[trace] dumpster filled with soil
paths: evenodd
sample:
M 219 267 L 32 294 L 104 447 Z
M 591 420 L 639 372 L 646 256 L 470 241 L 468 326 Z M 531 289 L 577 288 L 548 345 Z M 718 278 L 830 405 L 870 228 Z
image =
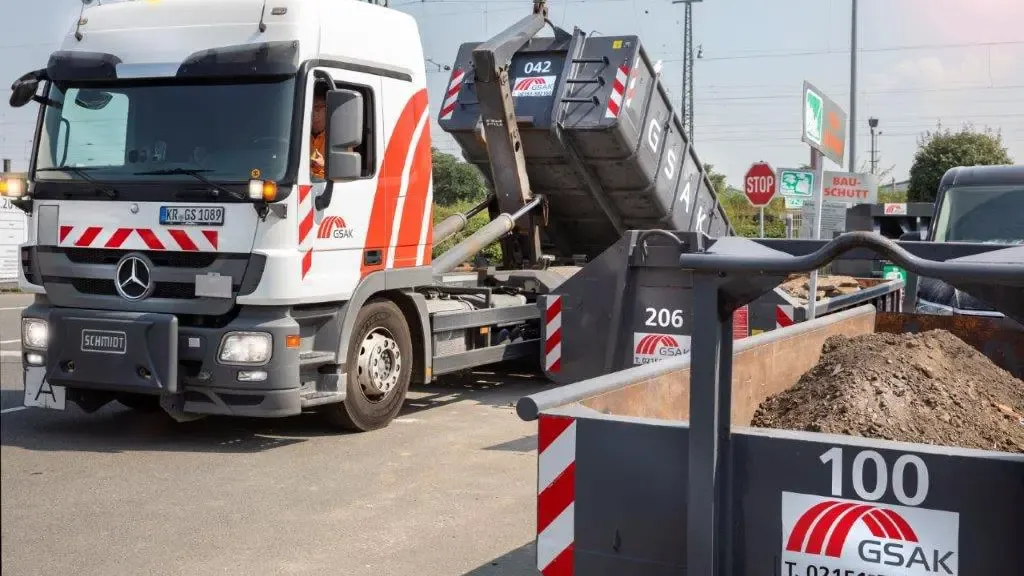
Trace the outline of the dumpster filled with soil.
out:
M 755 411 L 751 426 L 842 434 L 892 440 L 1024 453 L 1024 383 L 946 330 L 931 330 L 917 334 L 870 333 L 849 337 L 834 335 L 826 340 L 818 363 L 803 375 L 793 387 L 767 398 Z

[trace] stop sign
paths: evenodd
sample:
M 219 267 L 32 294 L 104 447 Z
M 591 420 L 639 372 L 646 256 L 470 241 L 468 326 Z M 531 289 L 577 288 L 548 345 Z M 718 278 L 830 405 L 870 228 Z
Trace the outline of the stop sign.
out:
M 750 203 L 755 207 L 762 207 L 768 205 L 776 193 L 776 179 L 774 170 L 768 163 L 760 162 L 752 165 L 745 176 L 744 183 L 744 193 Z

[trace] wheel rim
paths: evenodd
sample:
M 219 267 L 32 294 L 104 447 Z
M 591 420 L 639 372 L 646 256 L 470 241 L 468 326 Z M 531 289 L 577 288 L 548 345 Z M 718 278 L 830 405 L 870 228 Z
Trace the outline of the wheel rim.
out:
M 361 344 L 357 361 L 357 380 L 364 395 L 370 402 L 379 402 L 388 396 L 397 386 L 402 368 L 402 359 L 398 343 L 392 334 L 386 328 L 376 328 L 367 334 Z

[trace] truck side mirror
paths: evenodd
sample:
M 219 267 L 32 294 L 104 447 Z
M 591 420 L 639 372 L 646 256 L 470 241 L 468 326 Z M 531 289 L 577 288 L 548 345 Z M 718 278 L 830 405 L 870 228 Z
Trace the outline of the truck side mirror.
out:
M 45 74 L 45 70 L 37 70 L 26 74 L 19 78 L 11 85 L 12 93 L 9 102 L 11 107 L 16 108 L 21 107 L 33 100 L 37 92 L 40 80 Z
M 363 143 L 363 100 L 361 94 L 352 90 L 339 89 L 329 91 L 327 95 L 326 110 L 327 114 L 325 168 L 326 179 L 333 182 L 350 180 L 360 177 L 362 170 L 362 155 L 353 149 Z

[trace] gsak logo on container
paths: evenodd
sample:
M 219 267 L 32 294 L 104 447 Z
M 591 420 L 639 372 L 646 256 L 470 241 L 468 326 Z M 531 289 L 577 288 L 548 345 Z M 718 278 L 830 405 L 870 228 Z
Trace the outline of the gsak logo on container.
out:
M 545 75 L 543 76 L 533 76 L 517 78 L 513 84 L 512 97 L 537 97 L 552 96 L 555 85 L 557 76 L 553 75 Z
M 681 356 L 690 352 L 690 336 L 686 336 L 663 334 L 635 332 L 634 337 L 634 365 L 646 364 L 670 358 Z
M 782 530 L 781 576 L 829 575 L 850 576 L 954 576 L 958 574 L 958 540 L 959 514 L 953 512 L 875 503 L 787 492 L 782 492 Z

